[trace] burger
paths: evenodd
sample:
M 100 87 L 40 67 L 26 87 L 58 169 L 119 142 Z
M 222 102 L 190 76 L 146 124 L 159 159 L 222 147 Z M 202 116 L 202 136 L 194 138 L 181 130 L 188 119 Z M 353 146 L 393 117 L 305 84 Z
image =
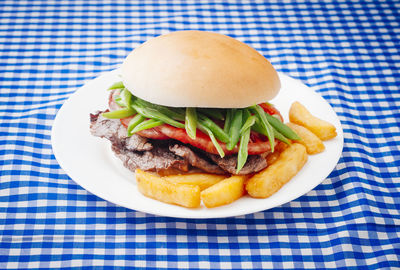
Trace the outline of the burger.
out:
M 109 89 L 108 109 L 90 114 L 90 132 L 95 136 L 108 139 L 115 154 L 123 162 L 124 166 L 133 172 L 137 169 L 154 172 L 163 175 L 203 172 L 227 175 L 246 175 L 255 173 L 267 167 L 269 156 L 294 140 L 299 139 L 296 133 L 286 126 L 279 111 L 268 102 L 278 94 L 280 87 L 280 81 L 276 71 L 268 60 L 251 47 L 233 38 L 217 33 L 198 31 L 179 31 L 156 37 L 144 43 L 132 51 L 123 62 L 121 69 L 121 82 L 114 83 Z

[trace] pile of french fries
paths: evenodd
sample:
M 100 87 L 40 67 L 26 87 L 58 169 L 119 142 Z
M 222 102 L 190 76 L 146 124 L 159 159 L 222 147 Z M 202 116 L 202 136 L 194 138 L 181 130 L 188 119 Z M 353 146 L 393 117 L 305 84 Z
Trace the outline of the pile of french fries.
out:
M 146 196 L 167 203 L 174 204 L 190 208 L 195 208 L 200 207 L 202 201 L 207 208 L 216 207 L 229 204 L 247 194 L 255 198 L 265 198 L 269 197 L 275 193 L 299 172 L 307 161 L 309 155 L 317 154 L 325 150 L 323 141 L 337 137 L 336 128 L 332 124 L 314 116 L 299 102 L 294 102 L 289 111 L 289 118 L 290 122 L 286 124 L 297 133 L 302 139 L 298 141 L 294 141 L 280 152 L 276 151 L 267 157 L 268 167 L 261 171 L 250 176 L 241 176 L 235 175 L 230 177 L 219 175 L 200 173 L 181 175 L 174 175 L 161 177 L 155 174 L 136 169 L 136 177 L 139 191 Z

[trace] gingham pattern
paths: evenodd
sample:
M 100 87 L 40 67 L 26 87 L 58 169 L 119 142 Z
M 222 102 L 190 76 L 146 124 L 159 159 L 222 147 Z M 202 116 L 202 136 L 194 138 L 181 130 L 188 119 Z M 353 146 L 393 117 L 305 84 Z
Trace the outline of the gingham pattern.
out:
M 198 268 L 203 269 L 291 269 L 308 268 L 353 269 L 357 268 L 384 269 L 400 267 L 400 131 L 399 127 L 400 107 L 400 1 L 278 1 L 167 1 L 33 1 L 2 0 L 0 4 L 0 177 L 0 269 L 48 269 L 67 268 L 88 269 L 94 266 L 170 269 Z M 230 35 L 248 43 L 269 58 L 278 70 L 302 81 L 323 95 L 336 111 L 343 125 L 345 140 L 343 153 L 338 165 L 328 178 L 314 190 L 294 201 L 268 211 L 232 218 L 201 220 L 178 219 L 152 216 L 113 205 L 89 193 L 77 185 L 61 170 L 52 153 L 50 141 L 50 130 L 58 109 L 77 88 L 103 72 L 117 68 L 128 52 L 146 39 L 170 31 L 184 29 L 210 30 Z

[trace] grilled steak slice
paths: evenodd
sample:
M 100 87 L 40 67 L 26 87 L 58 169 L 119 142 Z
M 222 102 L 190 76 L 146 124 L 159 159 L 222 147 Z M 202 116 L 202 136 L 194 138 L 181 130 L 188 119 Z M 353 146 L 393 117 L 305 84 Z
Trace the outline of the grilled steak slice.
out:
M 237 159 L 237 155 L 231 155 L 221 159 L 218 155 L 209 154 L 182 144 L 174 140 L 152 140 L 135 134 L 128 138 L 126 128 L 122 125 L 118 119 L 108 119 L 101 116 L 102 111 L 94 114 L 90 114 L 90 130 L 92 135 L 110 140 L 112 145 L 112 149 L 116 155 L 121 159 L 125 167 L 134 172 L 137 167 L 143 170 L 160 171 L 172 169 L 177 169 L 181 171 L 188 171 L 190 166 L 201 169 L 206 172 L 217 174 L 226 174 L 224 173 L 236 174 Z M 267 165 L 265 158 L 259 155 L 250 155 L 245 165 L 239 174 L 247 174 L 259 171 L 265 168 Z
M 158 171 L 173 168 L 179 169 L 181 171 L 188 171 L 188 162 L 170 152 L 167 147 L 156 147 L 152 150 L 140 152 L 136 151 L 130 151 L 124 148 L 117 144 L 112 144 L 112 150 L 120 160 L 121 159 L 125 167 L 134 172 L 137 167 L 143 170 Z
M 193 151 L 193 150 L 186 146 L 177 144 L 174 144 L 169 146 L 169 150 L 175 154 L 183 158 L 189 162 L 192 166 L 203 170 L 209 173 L 219 174 L 223 174 L 227 173 L 223 170 L 217 165 L 210 162 Z
M 244 166 L 240 171 L 238 174 L 240 175 L 244 175 L 252 173 L 257 172 L 267 167 L 267 164 L 266 159 L 259 155 L 249 155 L 245 165 Z M 222 158 L 217 155 L 215 155 L 209 154 L 210 158 L 220 167 L 224 170 L 232 174 L 236 174 L 237 160 L 237 155 L 232 155 Z
M 187 171 L 189 166 L 188 162 L 182 158 L 171 153 L 168 148 L 168 145 L 156 145 L 156 147 L 146 138 L 135 134 L 128 138 L 126 128 L 122 125 L 118 119 L 108 119 L 101 116 L 102 112 L 98 112 L 90 115 L 90 130 L 92 135 L 110 140 L 112 144 L 112 149 L 116 156 L 121 159 L 125 167 L 132 171 L 138 168 L 145 170 L 158 171 L 173 168 L 183 171 Z
M 119 119 L 109 119 L 105 118 L 100 114 L 103 112 L 98 112 L 95 114 L 90 114 L 90 119 L 91 123 L 90 128 L 92 135 L 110 140 L 114 144 L 119 144 L 121 149 L 124 146 L 127 150 L 138 151 L 144 151 L 153 149 L 152 144 L 144 137 L 134 134 L 127 138 L 127 132 L 125 127 L 120 123 Z

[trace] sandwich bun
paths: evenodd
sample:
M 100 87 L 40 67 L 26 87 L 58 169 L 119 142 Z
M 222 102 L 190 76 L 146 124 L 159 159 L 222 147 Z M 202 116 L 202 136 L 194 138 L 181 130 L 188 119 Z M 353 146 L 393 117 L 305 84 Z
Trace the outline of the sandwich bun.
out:
M 122 65 L 122 80 L 127 89 L 136 96 L 152 103 L 166 106 L 177 107 L 239 108 L 247 107 L 270 100 L 276 96 L 280 88 L 280 82 L 277 72 L 266 58 L 249 46 L 233 38 L 220 34 L 201 31 L 177 31 L 151 39 L 132 51 L 126 58 Z

